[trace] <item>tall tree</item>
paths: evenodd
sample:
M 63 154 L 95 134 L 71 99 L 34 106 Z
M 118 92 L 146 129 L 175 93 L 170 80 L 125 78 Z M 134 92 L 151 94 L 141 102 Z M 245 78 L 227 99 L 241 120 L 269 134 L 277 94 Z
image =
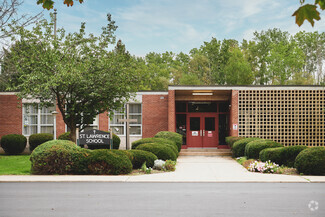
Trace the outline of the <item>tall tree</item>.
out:
M 38 99 L 41 106 L 48 106 L 55 101 L 64 121 L 71 130 L 71 139 L 75 141 L 75 137 L 76 127 L 82 128 L 93 122 L 93 120 L 97 114 L 107 111 L 112 111 L 120 108 L 131 96 L 133 92 L 137 90 L 137 78 L 132 69 L 134 65 L 133 59 L 130 57 L 123 44 L 119 42 L 114 50 L 110 51 L 109 46 L 115 43 L 115 37 L 114 33 L 117 27 L 109 14 L 107 17 L 108 25 L 102 28 L 102 32 L 101 36 L 85 35 L 85 23 L 82 24 L 79 32 L 65 34 L 64 29 L 59 29 L 57 37 L 53 37 L 53 22 L 49 23 L 45 20 L 38 22 L 33 30 L 29 30 L 21 27 L 16 27 L 15 31 L 19 32 L 20 43 L 28 47 L 28 52 L 17 47 L 13 47 L 10 51 L 18 73 L 20 73 L 19 84 L 15 87 L 20 90 L 19 96 L 23 98 L 31 99 Z

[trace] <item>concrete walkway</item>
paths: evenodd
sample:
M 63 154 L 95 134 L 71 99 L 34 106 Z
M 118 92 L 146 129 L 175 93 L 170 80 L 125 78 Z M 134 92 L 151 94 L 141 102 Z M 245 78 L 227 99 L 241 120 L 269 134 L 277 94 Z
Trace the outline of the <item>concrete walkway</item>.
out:
M 234 160 L 230 157 L 215 156 L 211 157 L 199 156 L 180 156 L 178 159 L 177 168 L 175 172 L 171 172 L 143 175 L 139 175 L 131 176 L 127 175 L 115 176 L 80 176 L 76 175 L 58 176 L 59 175 L 51 176 L 24 175 L 20 176 L 16 175 L 4 175 L 0 176 L 0 182 L 292 182 L 296 183 L 301 182 L 325 182 L 325 176 L 302 176 L 254 173 L 249 172 Z

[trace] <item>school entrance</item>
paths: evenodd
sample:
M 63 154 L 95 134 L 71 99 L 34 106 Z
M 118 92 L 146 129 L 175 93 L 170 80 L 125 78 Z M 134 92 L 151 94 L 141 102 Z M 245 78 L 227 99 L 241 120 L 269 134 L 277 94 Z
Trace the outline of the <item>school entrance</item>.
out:
M 176 107 L 176 132 L 177 132 L 183 135 L 183 148 L 216 148 L 222 145 L 226 145 L 225 141 L 225 137 L 229 135 L 229 101 L 176 101 L 175 105 Z

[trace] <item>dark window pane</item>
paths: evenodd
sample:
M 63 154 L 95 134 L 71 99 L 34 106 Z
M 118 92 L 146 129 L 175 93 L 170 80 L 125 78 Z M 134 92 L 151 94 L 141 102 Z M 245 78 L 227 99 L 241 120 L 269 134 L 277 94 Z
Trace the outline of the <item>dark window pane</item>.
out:
M 176 102 L 176 112 L 186 112 L 186 103 L 184 102 Z
M 229 123 L 228 122 L 228 115 L 224 114 L 220 114 L 219 117 L 219 145 L 226 145 L 225 140 L 225 138 L 228 134 Z
M 190 120 L 190 130 L 193 131 L 199 131 L 200 129 L 200 118 L 198 117 L 191 117 Z
M 191 102 L 189 103 L 188 104 L 188 111 L 191 112 L 217 112 L 217 103 L 215 102 Z
M 176 114 L 176 132 L 182 135 L 183 137 L 183 144 L 186 144 L 186 114 Z
M 206 117 L 205 120 L 205 130 L 208 131 L 215 131 L 215 118 L 213 117 Z
M 228 112 L 229 110 L 229 103 L 220 103 L 219 106 L 219 112 Z

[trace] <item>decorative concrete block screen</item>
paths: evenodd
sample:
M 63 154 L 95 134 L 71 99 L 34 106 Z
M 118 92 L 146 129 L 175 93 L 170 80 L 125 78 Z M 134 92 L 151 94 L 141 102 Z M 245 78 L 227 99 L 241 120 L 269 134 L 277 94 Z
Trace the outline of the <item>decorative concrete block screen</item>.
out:
M 239 90 L 239 103 L 238 107 L 239 111 L 239 136 L 246 137 L 257 137 L 276 141 L 287 146 L 296 145 L 319 146 L 324 146 L 325 134 L 324 120 L 325 116 L 325 94 L 324 90 Z

